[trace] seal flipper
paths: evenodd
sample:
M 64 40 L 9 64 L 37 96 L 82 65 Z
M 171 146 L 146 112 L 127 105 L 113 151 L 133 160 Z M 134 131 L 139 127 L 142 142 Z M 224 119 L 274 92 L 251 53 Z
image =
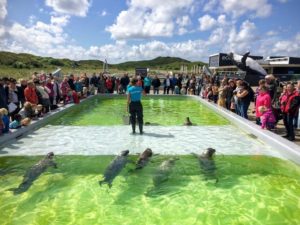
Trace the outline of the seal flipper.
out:
M 241 62 L 246 68 L 246 60 L 250 53 L 251 52 L 248 52 L 244 54 L 241 60 Z

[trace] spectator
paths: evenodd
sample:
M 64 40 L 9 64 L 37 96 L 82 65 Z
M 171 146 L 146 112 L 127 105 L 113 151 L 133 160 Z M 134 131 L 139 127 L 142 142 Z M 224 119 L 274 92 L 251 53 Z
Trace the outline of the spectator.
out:
M 258 96 L 256 98 L 255 106 L 256 120 L 256 124 L 261 125 L 260 118 L 262 115 L 259 109 L 259 107 L 265 107 L 267 111 L 268 110 L 271 109 L 271 98 L 268 92 L 268 90 L 266 86 L 260 86 L 259 89 Z
M 109 93 L 111 93 L 112 94 L 114 89 L 112 88 L 114 88 L 113 85 L 113 81 L 111 77 L 109 76 L 106 80 L 105 85 L 108 92 Z
M 124 94 L 126 92 L 128 84 L 130 83 L 130 80 L 127 73 L 125 73 L 120 80 L 120 87 L 121 85 L 120 90 L 120 94 Z
M 167 75 L 163 82 L 164 88 L 164 94 L 169 94 L 169 91 L 171 87 L 172 83 L 170 82 L 172 82 L 170 78 L 169 79 L 169 75 Z
M 249 88 L 246 82 L 242 81 L 240 84 L 240 91 L 238 92 L 237 93 L 239 109 L 240 114 L 243 118 L 248 119 L 248 109 L 251 102 L 251 97 L 249 93 Z
M 150 92 L 151 84 L 152 80 L 150 76 L 148 74 L 144 79 L 144 89 L 146 94 L 149 94 Z
M 155 94 L 159 94 L 159 88 L 161 84 L 160 80 L 156 74 L 155 76 L 151 83 L 152 83 L 153 89 L 153 93 Z
M 4 86 L 4 81 L 1 77 L 0 80 L 0 108 L 7 108 L 7 96 Z
M 260 106 L 259 108 L 258 106 L 258 112 L 259 110 L 261 117 L 260 115 L 261 127 L 263 129 L 269 129 L 267 130 L 273 129 L 275 128 L 276 120 L 271 109 L 264 106 Z
M 20 109 L 20 102 L 18 97 L 19 95 L 20 90 L 19 87 L 16 86 L 16 80 L 12 78 L 9 80 L 9 84 L 7 87 L 8 91 L 8 109 L 9 115 L 13 121 L 14 115 L 18 113 Z
M 68 81 L 67 81 L 71 90 L 75 90 L 74 80 L 74 76 L 75 75 L 71 74 L 68 79 Z
M 71 89 L 70 88 L 68 81 L 68 77 L 66 76 L 65 76 L 61 84 L 60 83 L 60 88 L 62 93 L 63 103 L 66 104 L 68 103 L 70 99 L 69 98 L 68 94 Z
M 2 121 L 4 125 L 3 130 L 2 128 L 2 133 L 8 133 L 9 131 L 9 126 L 10 120 L 9 118 L 7 109 L 3 108 L 0 109 L 0 113 L 2 116 Z
M 25 99 L 24 91 L 27 86 L 27 80 L 23 79 L 22 80 L 21 78 L 20 83 L 18 94 L 18 97 L 21 104 L 21 106 L 22 108 L 26 100 Z
M 47 93 L 49 94 L 50 108 L 52 110 L 58 107 L 54 107 L 54 84 L 52 82 L 51 78 L 46 78 L 46 86 L 49 90 L 51 92 Z
M 20 114 L 16 114 L 14 117 L 14 120 L 9 124 L 9 128 L 12 129 L 17 129 L 21 127 L 21 122 L 22 118 Z
M 33 104 L 37 105 L 38 103 L 38 97 L 36 93 L 35 86 L 35 85 L 31 79 L 29 82 L 28 80 L 27 86 L 24 91 L 25 99 L 27 101 L 31 103 L 32 104 Z
M 5 125 L 3 121 L 3 115 L 0 110 L 0 136 L 3 135 L 3 130 L 5 129 Z
M 293 121 L 294 117 L 297 115 L 299 108 L 300 101 L 300 97 L 298 93 L 295 89 L 293 83 L 292 85 L 291 83 L 287 85 L 285 93 L 282 95 L 280 100 L 282 113 L 283 113 L 283 119 L 285 128 L 287 133 L 284 137 L 285 137 L 291 141 L 295 141 L 295 135 Z

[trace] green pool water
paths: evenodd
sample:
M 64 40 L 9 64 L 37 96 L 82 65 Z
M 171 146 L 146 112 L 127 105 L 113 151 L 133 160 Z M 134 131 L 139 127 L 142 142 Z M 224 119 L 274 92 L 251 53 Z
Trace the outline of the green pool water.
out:
M 189 116 L 192 122 L 198 125 L 224 125 L 229 124 L 228 120 L 217 114 L 194 99 L 185 97 L 149 97 L 145 96 L 142 100 L 144 112 L 144 122 L 148 122 L 161 125 L 182 125 L 184 122 L 186 117 Z M 114 97 L 105 97 L 97 96 L 78 105 L 51 123 L 53 125 L 75 125 L 79 126 L 92 125 L 119 125 L 123 124 L 122 116 L 127 114 L 126 111 L 126 103 L 127 101 L 126 96 Z
M 273 224 L 284 225 L 299 224 L 300 201 L 300 171 L 298 166 L 288 161 L 266 156 L 229 156 L 216 155 L 215 160 L 215 167 L 209 177 L 200 167 L 197 159 L 190 155 L 179 156 L 167 179 L 163 182 L 155 186 L 153 178 L 157 176 L 157 169 L 163 161 L 170 158 L 170 156 L 155 156 L 145 168 L 132 173 L 133 164 L 129 163 L 116 178 L 111 189 L 105 185 L 100 187 L 98 181 L 102 179 L 102 174 L 113 158 L 113 156 L 55 156 L 58 169 L 50 168 L 40 176 L 26 192 L 15 196 L 9 189 L 18 187 L 26 170 L 42 158 L 40 156 L 30 157 L 0 157 L 0 224 L 18 224 L 22 225 L 33 224 L 41 225 L 46 224 L 100 224 L 104 225 L 125 224 L 131 225 L 142 224 L 176 224 L 180 225 L 201 224 L 205 225 L 210 224 L 260 224 L 264 225 Z M 131 160 L 135 161 L 138 156 L 130 156 Z

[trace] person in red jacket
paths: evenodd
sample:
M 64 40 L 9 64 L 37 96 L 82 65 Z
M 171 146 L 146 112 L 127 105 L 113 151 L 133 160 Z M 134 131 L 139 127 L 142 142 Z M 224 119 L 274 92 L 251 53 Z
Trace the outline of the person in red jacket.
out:
M 28 81 L 27 86 L 24 91 L 25 100 L 30 103 L 36 105 L 38 104 L 38 97 L 36 93 L 35 87 L 35 83 L 34 85 L 33 81 Z
M 107 90 L 109 91 L 107 92 L 112 94 L 114 90 L 113 83 L 113 81 L 111 77 L 109 76 L 106 80 L 106 81 L 105 85 Z
M 298 112 L 300 103 L 300 98 L 299 93 L 295 90 L 294 85 L 290 83 L 290 84 L 287 85 L 285 93 L 281 96 L 280 100 L 281 110 L 283 114 L 283 119 L 287 134 L 283 137 L 285 137 L 291 141 L 295 141 L 295 135 L 293 123 L 293 119 Z

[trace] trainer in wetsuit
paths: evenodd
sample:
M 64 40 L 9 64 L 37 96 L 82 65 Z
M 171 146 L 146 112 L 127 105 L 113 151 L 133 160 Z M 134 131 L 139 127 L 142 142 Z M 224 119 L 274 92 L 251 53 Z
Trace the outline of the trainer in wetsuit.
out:
M 127 110 L 129 110 L 130 116 L 130 120 L 132 127 L 132 133 L 135 134 L 135 133 L 136 117 L 138 121 L 140 134 L 143 134 L 143 107 L 141 101 L 142 92 L 144 95 L 144 92 L 141 86 L 137 86 L 137 79 L 135 78 L 134 77 L 131 81 L 130 87 L 128 88 L 127 103 Z

